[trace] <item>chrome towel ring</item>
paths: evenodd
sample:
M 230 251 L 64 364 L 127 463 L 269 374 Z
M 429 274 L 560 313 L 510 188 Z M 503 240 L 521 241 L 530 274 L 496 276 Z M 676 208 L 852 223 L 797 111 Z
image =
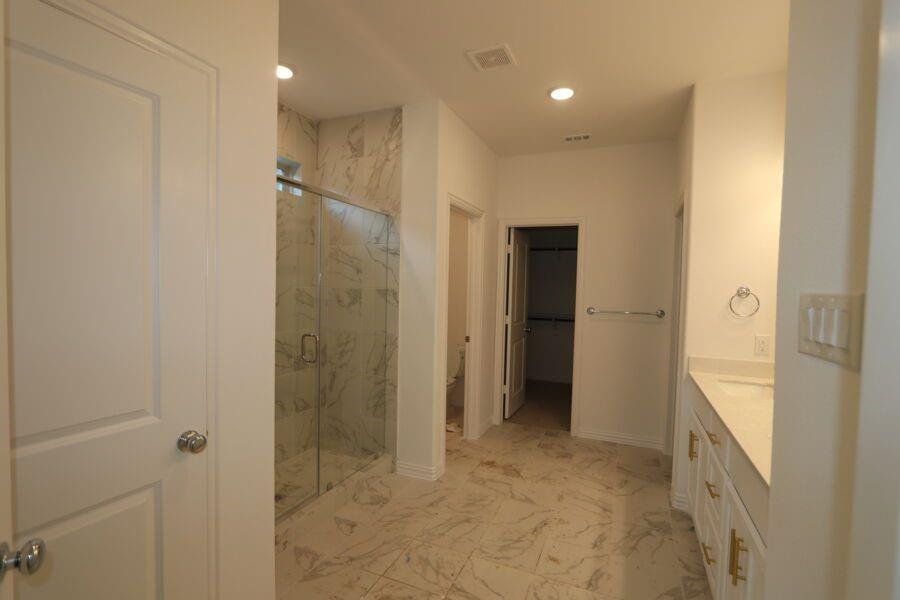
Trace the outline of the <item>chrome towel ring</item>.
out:
M 747 318 L 757 313 L 760 307 L 760 302 L 759 297 L 746 286 L 740 286 L 731 298 L 729 302 L 729 308 L 734 315 L 740 318 Z M 751 311 L 745 314 L 741 314 L 735 309 L 734 302 L 738 299 L 745 299 L 751 295 L 755 301 L 755 308 Z

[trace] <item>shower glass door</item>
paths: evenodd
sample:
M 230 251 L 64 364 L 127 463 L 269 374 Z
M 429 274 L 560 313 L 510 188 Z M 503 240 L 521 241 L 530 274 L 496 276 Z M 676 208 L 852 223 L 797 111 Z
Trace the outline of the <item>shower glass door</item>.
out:
M 397 271 L 399 249 L 391 217 L 310 191 L 310 187 L 279 180 L 277 193 L 275 439 L 275 518 L 281 518 L 316 496 L 324 493 L 387 452 L 394 454 L 396 425 Z
M 319 380 L 317 335 L 319 331 L 321 196 L 285 183 L 277 185 L 276 258 L 275 407 L 275 506 L 276 518 L 288 513 L 318 494 L 318 398 Z

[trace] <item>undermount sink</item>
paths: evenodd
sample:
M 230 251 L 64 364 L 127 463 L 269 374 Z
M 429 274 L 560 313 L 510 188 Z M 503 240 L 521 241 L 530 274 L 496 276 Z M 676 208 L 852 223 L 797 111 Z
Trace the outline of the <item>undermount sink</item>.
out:
M 771 398 L 774 392 L 773 385 L 765 383 L 758 383 L 725 379 L 719 379 L 718 384 L 724 392 L 730 395 L 752 398 Z

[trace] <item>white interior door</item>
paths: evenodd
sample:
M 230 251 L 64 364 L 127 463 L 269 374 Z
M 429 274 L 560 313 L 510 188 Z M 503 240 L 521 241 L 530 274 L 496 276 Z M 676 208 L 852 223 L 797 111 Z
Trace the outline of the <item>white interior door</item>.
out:
M 9 393 L 8 369 L 9 365 L 8 343 L 7 244 L 8 246 L 6 200 L 7 174 L 5 169 L 0 168 L 0 544 L 11 542 L 13 538 L 12 515 L 12 486 L 11 463 Z M 4 118 L 0 119 L 0 165 L 6 164 L 6 55 L 5 44 L 0 44 L 0 113 Z M 13 600 L 12 586 L 0 580 L 0 600 Z M 0 0 L 0 31 L 6 32 L 6 9 L 5 0 Z
M 187 429 L 207 434 L 208 372 L 208 263 L 213 256 L 210 236 L 214 173 L 215 76 L 210 68 L 87 2 L 9 0 L 7 37 L 9 298 L 14 540 L 14 547 L 33 537 L 46 541 L 46 561 L 35 574 L 8 573 L 0 585 L 22 599 L 117 599 L 200 598 L 208 595 L 208 453 L 178 451 L 175 440 Z
M 511 417 L 524 403 L 526 379 L 527 319 L 527 272 L 529 243 L 526 233 L 517 229 L 513 229 L 509 248 L 507 314 L 506 391 L 505 418 Z

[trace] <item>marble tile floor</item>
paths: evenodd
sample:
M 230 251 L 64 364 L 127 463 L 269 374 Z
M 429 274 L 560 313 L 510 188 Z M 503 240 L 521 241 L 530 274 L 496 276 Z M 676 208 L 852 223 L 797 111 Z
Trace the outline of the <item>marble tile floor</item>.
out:
M 448 433 L 446 473 L 437 481 L 429 482 L 387 473 L 363 474 L 352 481 L 338 510 L 309 507 L 278 528 L 276 539 L 276 583 L 278 600 L 357 599 L 425 599 L 694 600 L 711 598 L 690 516 L 668 507 L 669 465 L 657 451 L 574 438 L 563 432 L 505 423 L 488 431 L 480 440 L 470 442 Z
M 565 383 L 535 380 L 526 380 L 524 404 L 508 421 L 521 425 L 568 431 L 570 430 L 572 385 Z
M 308 501 L 316 495 L 319 485 L 323 493 L 378 459 L 378 455 L 362 452 L 356 455 L 313 448 L 308 448 L 300 453 L 275 465 L 275 492 L 274 496 L 276 519 Z M 318 467 L 318 475 L 320 480 L 317 486 L 317 456 L 320 463 Z
M 448 390 L 447 394 L 446 411 L 446 421 L 448 425 L 455 425 L 462 431 L 464 420 L 465 388 L 466 381 L 464 376 L 458 377 L 455 385 L 452 390 Z

